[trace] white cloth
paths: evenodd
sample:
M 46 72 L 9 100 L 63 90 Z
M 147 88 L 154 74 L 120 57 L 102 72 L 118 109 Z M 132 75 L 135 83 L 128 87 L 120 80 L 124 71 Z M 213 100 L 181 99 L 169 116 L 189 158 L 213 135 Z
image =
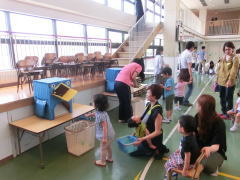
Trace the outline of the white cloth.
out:
M 157 76 L 155 75 L 160 74 L 161 70 L 163 69 L 164 63 L 164 59 L 162 55 L 157 55 L 155 56 L 154 65 L 154 75 Z
M 186 49 L 181 53 L 180 58 L 180 69 L 188 69 L 188 63 L 192 63 L 192 52 L 187 49 Z

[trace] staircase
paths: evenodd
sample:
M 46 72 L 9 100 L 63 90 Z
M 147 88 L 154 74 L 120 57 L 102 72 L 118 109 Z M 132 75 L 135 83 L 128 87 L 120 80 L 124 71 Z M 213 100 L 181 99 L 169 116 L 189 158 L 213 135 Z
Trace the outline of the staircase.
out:
M 143 56 L 145 51 L 150 45 L 154 39 L 155 37 L 160 31 L 163 27 L 163 23 L 161 22 L 153 22 L 149 20 L 148 15 L 148 10 L 137 23 L 130 29 L 128 33 L 128 37 L 120 46 L 113 55 L 113 58 L 118 60 L 120 66 L 123 66 L 130 63 L 134 58 L 139 58 Z M 155 0 L 157 1 L 154 2 L 160 4 L 160 1 Z

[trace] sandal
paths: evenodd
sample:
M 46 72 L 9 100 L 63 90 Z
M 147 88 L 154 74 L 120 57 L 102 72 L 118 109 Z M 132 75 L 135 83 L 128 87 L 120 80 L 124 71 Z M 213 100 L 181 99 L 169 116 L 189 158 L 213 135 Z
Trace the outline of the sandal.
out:
M 111 163 L 113 163 L 113 160 L 111 159 L 106 159 L 106 162 Z

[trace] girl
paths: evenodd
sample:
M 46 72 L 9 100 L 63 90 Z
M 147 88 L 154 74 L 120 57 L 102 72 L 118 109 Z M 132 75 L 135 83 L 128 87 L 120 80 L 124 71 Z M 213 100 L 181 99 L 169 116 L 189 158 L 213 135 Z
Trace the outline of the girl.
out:
M 197 141 L 200 147 L 206 158 L 202 161 L 202 165 L 204 166 L 204 171 L 209 174 L 213 176 L 217 176 L 218 169 L 223 163 L 223 161 L 227 159 L 225 153 L 227 149 L 226 138 L 226 129 L 225 124 L 222 119 L 218 116 L 215 109 L 216 105 L 216 104 L 215 100 L 213 96 L 207 94 L 203 94 L 198 98 L 196 106 L 197 113 L 195 117 L 197 125 L 196 135 Z
M 227 112 L 228 115 L 232 118 L 234 123 L 232 127 L 231 126 L 230 131 L 235 132 L 233 131 L 237 131 L 239 126 L 240 120 L 240 92 L 239 90 L 237 94 L 238 98 L 235 105 L 234 109 Z M 235 119 L 234 121 L 234 117 L 235 115 Z
M 96 112 L 88 115 L 88 117 L 91 116 L 95 116 L 96 118 L 96 137 L 100 142 L 100 151 L 101 157 L 100 155 L 100 160 L 95 161 L 95 165 L 105 167 L 107 162 L 113 163 L 112 156 L 112 149 L 111 147 L 113 139 L 114 141 L 115 132 L 111 123 L 107 112 L 106 111 L 108 107 L 108 100 L 106 96 L 101 94 L 98 94 L 94 96 L 94 105 L 96 109 Z
M 184 82 L 180 77 L 179 75 L 178 77 L 178 81 L 175 87 L 175 99 L 174 97 L 175 108 L 176 110 L 180 110 L 182 109 L 178 106 L 181 105 L 182 105 L 184 97 L 185 92 L 185 88 L 187 84 L 192 83 L 190 82 Z
M 191 169 L 191 165 L 193 165 L 200 154 L 200 150 L 195 136 L 194 133 L 196 129 L 196 123 L 193 117 L 189 115 L 184 115 L 180 117 L 178 126 L 178 130 L 183 136 L 183 137 L 180 143 L 179 149 L 178 149 L 171 155 L 169 159 L 165 164 L 166 171 L 168 176 L 171 174 L 170 171 L 175 168 L 179 169 L 183 169 L 182 174 L 184 176 L 188 176 L 187 172 L 190 167 Z M 166 180 L 166 175 L 165 178 Z

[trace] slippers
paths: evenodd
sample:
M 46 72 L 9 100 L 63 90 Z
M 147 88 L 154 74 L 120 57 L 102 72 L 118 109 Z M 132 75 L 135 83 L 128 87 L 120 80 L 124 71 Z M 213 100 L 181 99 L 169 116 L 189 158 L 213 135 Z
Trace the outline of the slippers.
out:
M 107 158 L 106 162 L 111 163 L 113 163 L 113 160 L 108 160 Z
M 96 161 L 95 162 L 94 164 L 97 166 L 104 167 L 107 165 L 105 164 L 100 163 Z

